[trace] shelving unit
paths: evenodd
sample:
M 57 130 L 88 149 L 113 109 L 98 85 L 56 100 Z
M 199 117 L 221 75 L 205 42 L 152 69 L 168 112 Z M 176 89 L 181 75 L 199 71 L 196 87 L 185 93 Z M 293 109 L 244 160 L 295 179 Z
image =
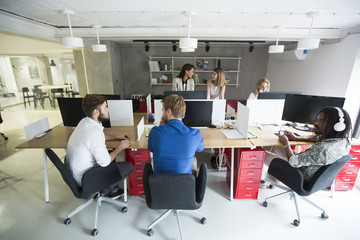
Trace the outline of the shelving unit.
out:
M 184 64 L 189 63 L 195 66 L 195 73 L 197 77 L 195 80 L 197 86 L 206 85 L 206 80 L 211 79 L 211 74 L 213 69 L 219 67 L 223 68 L 225 73 L 226 78 L 229 82 L 227 86 L 232 86 L 239 87 L 240 65 L 241 57 L 208 57 L 194 56 L 192 57 L 149 57 L 147 61 L 156 61 L 160 62 L 159 66 L 160 70 L 159 71 L 149 70 L 150 82 L 150 86 L 171 86 L 171 83 L 161 83 L 161 79 L 162 75 L 166 75 L 171 76 L 173 80 L 180 72 L 181 69 Z M 196 69 L 196 60 L 203 60 L 208 62 L 207 69 L 203 70 Z M 150 80 L 156 77 L 156 84 Z M 165 71 L 165 65 L 167 65 L 167 71 Z

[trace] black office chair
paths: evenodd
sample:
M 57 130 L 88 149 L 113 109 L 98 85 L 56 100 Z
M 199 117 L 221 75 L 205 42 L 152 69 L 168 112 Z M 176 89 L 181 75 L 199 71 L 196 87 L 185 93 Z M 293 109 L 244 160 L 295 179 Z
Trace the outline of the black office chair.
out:
M 33 91 L 34 105 L 36 109 L 37 106 L 37 102 L 39 102 L 44 110 L 45 99 L 48 99 L 50 103 L 51 106 L 53 106 L 53 102 L 52 101 L 47 93 L 48 92 L 43 92 L 42 90 L 38 88 L 34 88 Z
M 299 197 L 312 205 L 322 211 L 321 218 L 325 219 L 329 218 L 324 209 L 314 203 L 305 197 L 310 195 L 320 190 L 325 189 L 331 186 L 339 172 L 352 157 L 351 155 L 346 155 L 333 163 L 322 167 L 317 171 L 309 182 L 304 182 L 303 173 L 297 168 L 292 167 L 288 162 L 282 159 L 278 158 L 273 159 L 268 169 L 268 173 L 280 181 L 288 187 L 274 183 L 271 184 L 287 191 L 267 198 L 262 204 L 265 207 L 269 206 L 267 200 L 286 194 L 290 194 L 294 201 L 296 209 L 297 215 L 297 219 L 294 220 L 292 224 L 295 226 L 299 226 L 300 222 L 300 217 L 297 202 L 297 194 Z
M 52 105 L 55 109 L 56 103 L 56 98 L 62 97 L 60 98 L 64 97 L 64 89 L 60 88 L 62 89 L 51 89 L 51 97 Z
M 164 219 L 171 213 L 173 212 L 177 219 L 181 239 L 183 239 L 179 215 L 181 210 L 192 210 L 199 209 L 201 206 L 204 198 L 207 179 L 207 164 L 201 164 L 198 176 L 196 178 L 194 174 L 155 174 L 150 163 L 147 163 L 144 168 L 143 179 L 144 192 L 147 206 L 152 209 L 169 209 L 148 226 L 147 233 L 151 237 L 155 232 L 151 229 Z M 207 221 L 204 215 L 194 212 L 187 212 L 198 218 L 203 225 Z
M 27 100 L 29 105 L 31 106 L 30 101 L 30 99 L 34 99 L 34 96 L 33 95 L 29 93 L 29 88 L 27 87 L 23 87 L 22 90 L 24 103 L 24 107 L 26 107 L 26 100 Z
M 91 232 L 92 237 L 98 234 L 97 224 L 98 214 L 98 209 L 102 201 L 112 203 L 122 208 L 122 212 L 126 214 L 127 210 L 126 203 L 123 203 L 111 198 L 106 197 L 100 192 L 104 189 L 120 181 L 125 179 L 132 171 L 132 167 L 131 163 L 127 162 L 121 163 L 124 165 L 123 172 L 115 165 L 120 163 L 111 163 L 108 167 L 95 167 L 89 170 L 83 175 L 82 182 L 82 187 L 78 187 L 75 180 L 72 175 L 70 170 L 59 158 L 51 149 L 45 149 L 46 154 L 55 166 L 58 169 L 67 185 L 69 186 L 75 197 L 82 199 L 87 199 L 91 196 L 94 196 L 89 200 L 80 206 L 70 213 L 64 221 L 65 226 L 71 224 L 71 217 L 75 215 L 84 209 L 88 206 L 94 201 L 96 201 L 96 207 L 94 228 Z

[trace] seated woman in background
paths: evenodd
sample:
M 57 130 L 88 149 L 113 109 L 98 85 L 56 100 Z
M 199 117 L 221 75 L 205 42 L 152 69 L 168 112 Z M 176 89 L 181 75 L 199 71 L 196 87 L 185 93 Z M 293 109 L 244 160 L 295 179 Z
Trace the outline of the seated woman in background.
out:
M 255 88 L 253 92 L 251 92 L 248 98 L 249 99 L 257 99 L 258 97 L 259 92 L 269 92 L 270 90 L 270 81 L 266 78 L 261 78 L 263 79 L 259 79 Z
M 172 87 L 172 91 L 194 91 L 195 87 L 195 83 L 193 78 L 192 78 L 194 74 L 194 66 L 190 64 L 184 64 L 178 76 L 173 80 Z
M 207 99 L 224 99 L 225 94 L 225 90 L 227 83 L 227 82 L 225 79 L 225 74 L 223 69 L 221 68 L 215 68 L 213 71 L 211 80 L 208 80 L 207 83 Z

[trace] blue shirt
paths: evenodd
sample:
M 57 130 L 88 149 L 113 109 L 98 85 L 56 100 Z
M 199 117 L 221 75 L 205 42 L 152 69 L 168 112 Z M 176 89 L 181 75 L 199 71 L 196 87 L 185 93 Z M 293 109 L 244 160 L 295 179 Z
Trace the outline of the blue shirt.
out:
M 148 148 L 153 154 L 154 173 L 192 173 L 192 163 L 196 152 L 201 152 L 204 148 L 204 141 L 199 129 L 195 129 L 185 126 L 181 120 L 173 119 L 161 126 L 157 127 L 153 127 L 149 135 L 148 144 Z

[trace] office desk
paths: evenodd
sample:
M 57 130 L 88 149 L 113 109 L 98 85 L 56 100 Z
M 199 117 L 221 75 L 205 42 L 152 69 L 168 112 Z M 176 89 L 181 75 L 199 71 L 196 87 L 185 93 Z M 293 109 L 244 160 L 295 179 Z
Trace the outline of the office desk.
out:
M 250 127 L 249 130 L 256 134 L 259 137 L 248 140 L 246 139 L 227 139 L 225 135 L 221 131 L 221 129 L 209 128 L 201 128 L 200 131 L 204 139 L 205 148 L 231 148 L 231 170 L 230 193 L 230 200 L 233 200 L 234 156 L 234 148 L 254 148 L 257 146 L 279 146 L 283 145 L 278 140 L 278 138 L 273 131 L 263 131 L 256 127 Z M 23 143 L 16 147 L 16 149 L 41 148 L 41 149 L 50 148 L 66 148 L 68 140 L 73 131 L 73 127 L 57 126 L 41 138 L 35 138 L 29 141 Z M 127 134 L 131 141 L 130 149 L 147 149 L 148 138 L 143 134 L 139 141 L 136 142 L 137 135 L 136 126 L 143 116 L 147 114 L 136 114 L 134 116 L 134 120 L 135 126 L 125 127 L 118 127 L 104 128 L 104 133 L 114 135 Z M 44 150 L 44 171 L 45 193 L 45 201 L 49 202 L 49 194 L 47 170 L 47 157 Z M 118 141 L 107 141 L 105 145 L 109 148 L 116 148 L 120 142 Z M 307 144 L 312 144 L 307 142 L 300 142 L 292 141 L 290 145 Z

